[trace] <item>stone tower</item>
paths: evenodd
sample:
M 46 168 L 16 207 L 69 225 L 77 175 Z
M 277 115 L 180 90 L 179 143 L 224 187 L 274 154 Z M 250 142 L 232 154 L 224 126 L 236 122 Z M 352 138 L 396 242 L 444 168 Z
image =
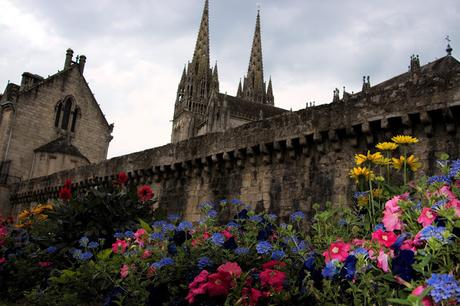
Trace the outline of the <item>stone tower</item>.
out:
M 209 38 L 209 1 L 206 0 L 205 3 L 193 58 L 183 70 L 182 77 L 178 87 L 177 96 L 175 104 L 171 141 L 176 142 L 196 136 L 198 124 L 206 119 L 206 115 L 209 98 L 212 90 L 219 91 L 219 86 L 217 70 L 217 64 L 213 71 L 210 67 Z
M 263 62 L 262 52 L 261 31 L 260 11 L 258 11 L 256 21 L 255 31 L 253 41 L 250 58 L 247 76 L 245 77 L 243 87 L 240 82 L 237 93 L 237 97 L 249 101 L 265 104 L 274 105 L 274 99 L 271 78 L 266 92 L 266 84 L 264 79 Z

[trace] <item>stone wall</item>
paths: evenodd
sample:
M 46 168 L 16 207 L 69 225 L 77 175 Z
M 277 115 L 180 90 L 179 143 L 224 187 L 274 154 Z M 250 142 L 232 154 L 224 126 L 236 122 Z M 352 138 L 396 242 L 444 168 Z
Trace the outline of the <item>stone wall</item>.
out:
M 310 211 L 312 203 L 330 201 L 337 205 L 346 204 L 353 190 L 353 185 L 348 176 L 348 171 L 353 165 L 353 155 L 373 148 L 377 142 L 388 140 L 393 135 L 399 133 L 411 134 L 422 140 L 414 149 L 424 164 L 423 172 L 434 172 L 436 153 L 446 152 L 454 156 L 459 157 L 460 134 L 458 127 L 460 120 L 460 81 L 410 88 L 401 93 L 399 85 L 399 94 L 388 94 L 388 90 L 350 95 L 337 102 L 288 113 L 251 123 L 220 133 L 207 134 L 184 141 L 111 159 L 100 163 L 28 181 L 15 185 L 11 200 L 16 209 L 35 201 L 43 201 L 56 196 L 60 186 L 70 177 L 75 182 L 73 188 L 83 190 L 92 186 L 111 183 L 119 171 L 127 171 L 132 184 L 155 183 L 160 187 L 159 205 L 170 211 L 183 212 L 190 220 L 197 217 L 197 205 L 204 200 L 216 200 L 224 198 L 238 198 L 255 207 L 285 214 L 295 209 Z

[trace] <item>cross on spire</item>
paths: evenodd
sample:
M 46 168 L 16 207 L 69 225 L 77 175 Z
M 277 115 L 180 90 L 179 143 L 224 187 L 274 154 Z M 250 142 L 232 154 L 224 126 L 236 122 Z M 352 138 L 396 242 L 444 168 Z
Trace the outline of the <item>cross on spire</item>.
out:
M 453 50 L 451 46 L 450 45 L 451 40 L 448 34 L 445 38 L 445 39 L 447 42 L 447 46 L 446 51 L 448 56 L 451 56 Z

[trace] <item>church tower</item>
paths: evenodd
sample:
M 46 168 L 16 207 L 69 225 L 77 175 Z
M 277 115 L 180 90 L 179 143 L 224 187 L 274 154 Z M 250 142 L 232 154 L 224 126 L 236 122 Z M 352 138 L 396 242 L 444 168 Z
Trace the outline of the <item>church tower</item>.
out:
M 253 40 L 247 76 L 244 79 L 243 87 L 240 82 L 236 97 L 249 101 L 265 104 L 274 105 L 274 99 L 271 78 L 266 92 L 266 84 L 264 79 L 263 62 L 262 51 L 261 32 L 260 9 L 257 14 L 255 31 Z
M 206 112 L 210 96 L 213 89 L 218 91 L 219 84 L 216 64 L 214 71 L 210 68 L 209 35 L 209 0 L 206 0 L 205 3 L 193 58 L 184 69 L 182 75 L 178 88 L 174 111 L 173 126 L 171 141 L 176 142 L 184 140 L 193 137 L 197 135 L 197 128 L 206 118 Z

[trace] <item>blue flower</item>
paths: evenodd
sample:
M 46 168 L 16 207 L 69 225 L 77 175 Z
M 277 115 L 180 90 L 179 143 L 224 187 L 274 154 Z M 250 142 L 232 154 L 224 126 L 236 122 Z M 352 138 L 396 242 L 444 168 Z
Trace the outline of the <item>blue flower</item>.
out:
M 53 254 L 57 252 L 57 248 L 53 246 L 51 246 L 47 248 L 46 251 L 48 254 Z
M 252 216 L 249 218 L 251 222 L 252 221 L 258 223 L 262 222 L 263 220 L 263 218 L 259 215 L 256 215 Z
M 438 210 L 443 208 L 445 204 L 449 203 L 448 202 L 448 199 L 444 199 L 437 201 L 431 208 L 434 210 Z
M 271 222 L 275 222 L 277 219 L 278 218 L 277 215 L 276 215 L 272 213 L 265 216 L 265 217 L 267 221 Z
M 353 196 L 354 199 L 358 199 L 362 197 L 367 197 L 369 192 L 367 191 L 363 191 L 365 192 L 355 192 Z
M 455 280 L 454 276 L 449 274 L 437 274 L 433 273 L 431 277 L 425 282 L 432 287 L 432 289 L 429 294 L 433 297 L 433 300 L 438 303 L 443 300 L 455 299 L 456 301 L 460 303 L 460 287 L 459 282 Z
M 258 254 L 268 254 L 272 249 L 272 245 L 267 241 L 261 241 L 257 243 L 256 248 Z
M 396 275 L 400 277 L 404 280 L 410 282 L 413 278 L 413 276 L 415 272 L 413 268 L 412 269 L 412 265 L 415 261 L 414 254 L 414 252 L 410 250 L 402 250 L 399 255 L 400 256 L 395 257 L 392 261 L 391 269 L 394 275 Z
M 315 266 L 316 258 L 316 254 L 314 253 L 310 255 L 309 256 L 304 262 L 304 266 L 306 270 L 312 272 L 314 270 Z
M 152 233 L 150 236 L 150 239 L 156 241 L 160 241 L 164 239 L 162 238 L 164 238 L 162 233 L 154 232 L 156 233 Z
M 213 243 L 218 246 L 222 246 L 225 242 L 225 236 L 223 234 L 219 233 L 214 233 L 211 238 L 210 238 Z
M 85 252 L 81 254 L 79 258 L 80 260 L 85 261 L 86 261 L 92 258 L 93 256 L 94 255 L 90 252 Z
M 200 270 L 201 270 L 207 267 L 211 267 L 213 264 L 212 260 L 208 257 L 201 257 L 198 259 L 198 263 L 197 265 Z
M 162 229 L 163 232 L 168 233 L 166 232 L 171 232 L 175 230 L 175 225 L 170 223 L 168 223 L 164 225 Z
M 193 226 L 193 224 L 191 222 L 187 221 L 183 221 L 178 225 L 177 229 L 181 231 L 190 230 Z
M 118 239 L 122 239 L 124 238 L 124 234 L 120 232 L 115 232 L 113 236 L 114 238 Z
M 207 216 L 210 218 L 216 218 L 218 216 L 218 212 L 217 211 L 212 209 L 213 210 L 209 210 Z
M 291 252 L 296 253 L 298 253 L 306 249 L 306 244 L 304 240 L 300 240 L 296 239 L 297 240 L 296 242 L 296 246 L 295 246 L 291 248 Z
M 229 227 L 233 227 L 238 228 L 239 226 L 235 221 L 231 221 L 226 225 Z
M 365 249 L 361 247 L 358 248 L 356 248 L 353 252 L 352 250 L 351 255 L 358 256 L 356 255 L 361 255 L 368 256 L 368 251 Z
M 87 245 L 89 241 L 88 237 L 84 236 L 80 238 L 79 243 L 81 247 L 87 247 Z
M 135 236 L 134 237 L 134 233 L 135 232 L 131 231 L 127 230 L 129 231 L 125 231 L 124 236 L 128 238 L 134 238 Z
M 284 255 L 286 255 L 284 251 L 280 250 L 276 250 L 272 252 L 271 259 L 276 260 L 280 260 L 286 256 Z
M 301 220 L 305 219 L 305 214 L 301 211 L 297 211 L 293 213 L 290 216 L 290 221 L 293 222 L 301 221 Z
M 341 270 L 341 276 L 347 279 L 348 280 L 353 280 L 354 276 L 355 278 L 356 268 L 357 259 L 355 256 L 351 255 L 349 255 L 346 259 L 343 266 Z
M 159 229 L 163 228 L 167 223 L 167 222 L 163 220 L 161 220 L 153 222 L 152 226 Z
M 168 216 L 168 220 L 171 222 L 175 222 L 179 220 L 181 218 L 180 215 L 176 214 L 171 214 Z
M 452 161 L 448 175 L 450 177 L 455 178 L 459 175 L 460 169 L 460 160 L 459 160 Z
M 431 185 L 431 184 L 440 183 L 444 183 L 449 184 L 451 183 L 451 179 L 448 176 L 442 175 L 438 176 L 432 176 L 428 178 L 427 183 Z
M 385 231 L 385 228 L 383 224 L 381 223 L 380 223 L 376 225 L 373 230 L 374 232 L 380 229 L 384 231 Z
M 209 210 L 214 209 L 214 203 L 210 202 L 203 202 L 199 204 L 198 207 L 201 210 L 205 210 L 205 211 Z
M 89 249 L 95 249 L 99 247 L 99 243 L 94 241 L 93 241 L 89 243 L 88 246 Z
M 445 244 L 449 243 L 449 237 L 446 237 L 447 233 L 446 228 L 441 226 L 438 227 L 431 225 L 424 227 L 420 232 L 420 240 L 427 241 L 431 240 L 429 239 L 434 239 L 439 241 L 443 244 Z
M 244 204 L 241 200 L 237 199 L 231 199 L 230 202 L 231 204 L 236 206 L 240 205 L 244 205 Z
M 322 271 L 322 274 L 324 278 L 331 279 L 339 272 L 338 268 L 336 265 L 338 261 L 336 260 L 332 260 L 327 263 Z
M 174 264 L 174 260 L 173 259 L 169 257 L 164 257 L 166 258 L 163 258 L 159 261 L 152 263 L 152 265 L 150 265 L 156 269 L 160 269 L 166 266 L 172 265 Z
M 234 250 L 235 254 L 240 255 L 245 255 L 249 253 L 249 248 L 243 247 L 239 247 Z

